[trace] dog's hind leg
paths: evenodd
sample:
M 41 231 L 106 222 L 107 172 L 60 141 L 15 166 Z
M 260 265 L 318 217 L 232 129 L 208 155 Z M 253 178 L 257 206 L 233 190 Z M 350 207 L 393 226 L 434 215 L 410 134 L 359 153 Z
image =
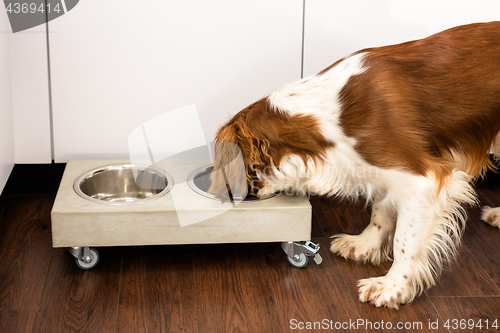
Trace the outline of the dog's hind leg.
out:
M 491 226 L 500 228 L 500 207 L 497 207 L 493 208 L 488 206 L 484 206 L 482 211 L 481 218 L 484 221 L 491 225 Z
M 333 236 L 333 238 L 330 250 L 334 253 L 339 255 L 347 259 L 364 262 L 369 262 L 372 264 L 377 265 L 381 262 L 389 260 L 392 250 L 392 241 L 396 220 L 396 211 L 392 204 L 387 202 L 382 195 L 378 195 L 375 199 L 372 210 L 370 223 L 360 235 L 351 235 L 341 234 Z
M 398 181 L 393 183 L 391 196 L 396 203 L 398 209 L 393 251 L 394 263 L 386 276 L 361 280 L 358 282 L 359 299 L 364 302 L 369 302 L 377 306 L 396 308 L 401 304 L 410 302 L 423 291 L 435 284 L 435 279 L 440 273 L 442 269 L 455 255 L 465 223 L 466 215 L 460 203 L 473 203 L 475 199 L 473 190 L 468 181 L 469 177 L 463 172 L 455 170 L 445 183 L 442 189 L 438 193 L 438 184 L 429 178 L 410 175 L 399 177 Z
M 492 226 L 500 228 L 500 207 L 494 207 L 484 206 L 482 210 L 481 219 Z M 498 134 L 495 141 L 492 146 L 491 150 L 495 157 L 497 161 L 500 159 L 500 134 Z

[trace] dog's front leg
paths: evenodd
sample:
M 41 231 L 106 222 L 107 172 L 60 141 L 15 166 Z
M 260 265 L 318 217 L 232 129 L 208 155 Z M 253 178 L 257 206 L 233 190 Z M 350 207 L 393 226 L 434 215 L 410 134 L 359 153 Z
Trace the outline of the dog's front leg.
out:
M 414 204 L 410 200 L 404 203 L 399 203 L 396 231 L 394 235 L 393 251 L 394 261 L 392 266 L 386 276 L 382 277 L 360 280 L 358 284 L 359 290 L 359 297 L 361 301 L 373 303 L 377 307 L 383 306 L 387 307 L 396 308 L 403 303 L 407 303 L 413 300 L 416 295 L 419 282 L 419 278 L 413 270 L 413 266 L 418 265 L 428 265 L 424 260 L 421 247 L 426 244 L 425 235 L 426 231 L 431 227 L 429 226 L 431 219 L 426 212 L 430 209 L 422 203 Z
M 364 302 L 370 302 L 378 307 L 383 306 L 394 308 L 398 308 L 399 304 L 409 303 L 422 292 L 435 284 L 435 279 L 440 273 L 443 267 L 456 253 L 456 247 L 459 243 L 466 216 L 460 204 L 474 202 L 474 193 L 468 182 L 468 178 L 463 172 L 454 171 L 442 189 L 438 192 L 439 185 L 430 179 L 422 177 L 410 176 L 407 183 L 392 187 L 394 192 L 390 194 L 398 206 L 396 230 L 394 236 L 393 250 L 394 262 L 386 276 L 361 280 L 358 282 L 359 299 Z
M 390 259 L 393 244 L 392 241 L 396 220 L 396 212 L 392 204 L 384 200 L 384 195 L 377 195 L 373 204 L 370 223 L 360 235 L 350 235 L 342 234 L 334 235 L 332 241 L 330 250 L 334 253 L 339 255 L 347 259 L 378 265 L 379 263 Z

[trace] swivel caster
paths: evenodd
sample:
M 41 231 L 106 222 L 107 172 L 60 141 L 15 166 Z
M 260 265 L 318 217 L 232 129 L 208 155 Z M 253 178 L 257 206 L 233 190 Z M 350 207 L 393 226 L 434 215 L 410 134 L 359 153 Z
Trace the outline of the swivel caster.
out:
M 71 247 L 67 249 L 75 258 L 76 265 L 80 268 L 84 270 L 88 270 L 94 268 L 98 264 L 99 260 L 99 253 L 96 248 L 82 247 Z
M 285 253 L 287 257 L 288 262 L 293 266 L 297 268 L 302 268 L 306 267 L 309 262 L 309 259 L 312 258 L 318 265 L 322 263 L 322 258 L 318 252 L 320 248 L 319 244 L 308 241 L 294 242 L 282 242 L 282 248 Z
M 305 255 L 303 252 L 299 254 L 295 254 L 293 257 L 291 257 L 287 255 L 287 259 L 289 263 L 293 266 L 297 268 L 302 268 L 306 267 L 309 262 L 309 256 Z

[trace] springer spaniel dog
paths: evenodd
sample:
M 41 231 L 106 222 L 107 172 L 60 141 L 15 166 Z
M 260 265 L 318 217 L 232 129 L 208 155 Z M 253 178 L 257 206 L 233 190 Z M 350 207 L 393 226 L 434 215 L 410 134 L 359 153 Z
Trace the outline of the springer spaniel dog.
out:
M 225 168 L 224 174 L 212 172 L 210 192 L 223 200 L 229 200 L 226 189 L 236 171 L 229 163 L 235 156 L 233 145 L 239 147 L 248 182 L 256 175 L 260 181 L 258 195 L 265 196 L 280 190 L 307 191 L 321 195 L 345 197 L 364 197 L 373 205 L 370 223 L 360 235 L 339 234 L 332 237 L 331 251 L 347 259 L 376 265 L 383 261 L 394 260 L 386 276 L 359 280 L 358 287 L 360 301 L 392 308 L 408 303 L 434 284 L 442 269 L 456 254 L 466 222 L 466 214 L 462 206 L 476 203 L 475 193 L 470 183 L 472 178 L 480 176 L 490 167 L 489 152 L 500 152 L 496 140 L 500 130 L 500 22 L 489 22 L 456 27 L 420 40 L 389 46 L 365 49 L 347 56 L 317 74 L 286 85 L 268 96 L 243 109 L 218 131 L 215 142 L 233 144 L 220 146 L 215 152 L 214 171 Z M 484 218 L 497 226 L 500 213 L 486 208 Z M 233 189 L 233 195 L 245 196 L 247 189 L 243 185 Z

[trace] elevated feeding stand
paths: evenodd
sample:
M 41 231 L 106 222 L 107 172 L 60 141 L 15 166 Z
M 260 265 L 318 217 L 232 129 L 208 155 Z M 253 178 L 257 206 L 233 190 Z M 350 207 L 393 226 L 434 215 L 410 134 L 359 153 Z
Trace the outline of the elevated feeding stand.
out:
M 158 181 L 157 175 L 169 174 L 168 184 L 172 184 L 171 190 L 163 195 L 157 195 L 136 204 L 115 204 L 115 197 L 106 197 L 111 204 L 105 204 L 100 197 L 105 191 L 95 190 L 96 198 L 89 200 L 81 197 L 74 188 L 75 183 L 85 190 L 94 189 L 89 181 L 82 182 L 76 181 L 82 176 L 93 170 L 98 170 L 92 174 L 96 181 L 102 176 L 103 184 L 114 184 L 113 190 L 117 182 L 105 182 L 105 175 L 119 174 L 128 170 L 123 164 L 129 165 L 130 161 L 124 160 L 85 160 L 68 162 L 51 213 L 52 245 L 56 248 L 67 248 L 75 258 L 77 266 L 83 269 L 90 269 L 96 266 L 99 260 L 98 247 L 119 246 L 202 244 L 243 243 L 281 243 L 289 262 L 295 267 L 304 268 L 311 257 L 319 264 L 322 257 L 318 254 L 319 244 L 311 243 L 311 232 L 312 208 L 306 196 L 300 195 L 280 195 L 264 200 L 242 202 L 235 206 L 205 197 L 194 191 L 189 185 L 189 174 L 211 163 L 208 159 L 168 159 L 155 166 L 160 172 L 148 168 L 151 182 Z M 143 191 L 141 187 L 134 189 L 133 193 Z M 129 190 L 131 182 L 123 182 Z M 153 189 L 157 187 L 143 187 Z

